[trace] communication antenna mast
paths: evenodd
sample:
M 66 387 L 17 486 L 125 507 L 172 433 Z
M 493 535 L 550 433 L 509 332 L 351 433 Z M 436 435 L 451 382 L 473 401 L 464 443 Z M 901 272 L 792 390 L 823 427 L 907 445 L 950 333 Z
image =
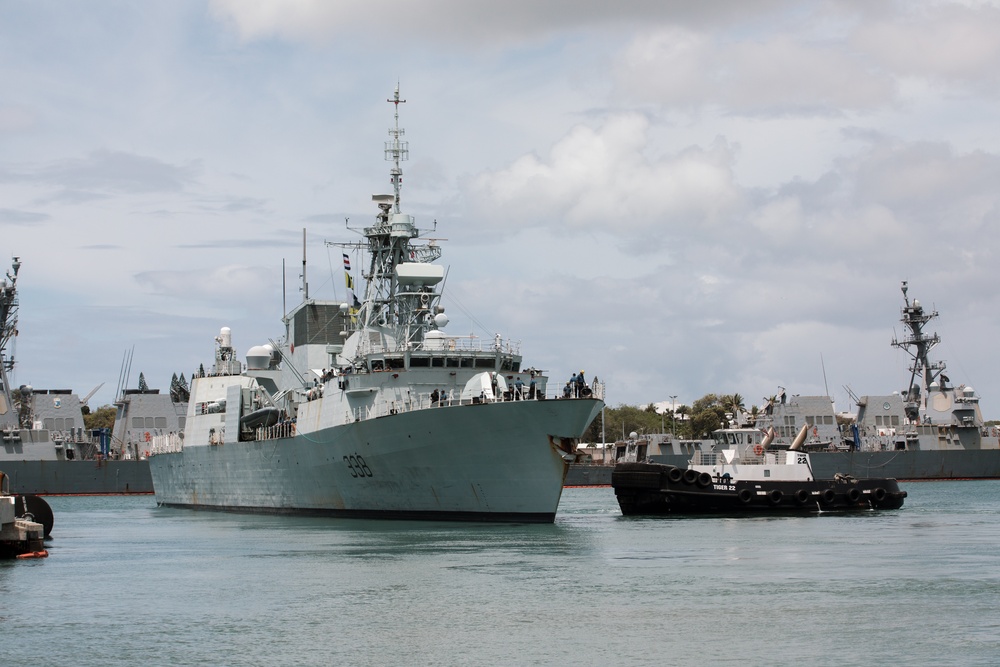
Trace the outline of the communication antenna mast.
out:
M 393 187 L 395 200 L 394 207 L 394 213 L 400 213 L 400 194 L 402 182 L 402 170 L 399 163 L 408 159 L 408 142 L 399 140 L 405 134 L 405 130 L 399 127 L 399 103 L 405 103 L 406 99 L 400 99 L 399 86 L 398 81 L 393 98 L 386 101 L 395 105 L 394 120 L 394 127 L 389 129 L 389 136 L 393 138 L 385 143 L 385 160 L 394 162 L 394 167 L 390 170 L 391 180 Z

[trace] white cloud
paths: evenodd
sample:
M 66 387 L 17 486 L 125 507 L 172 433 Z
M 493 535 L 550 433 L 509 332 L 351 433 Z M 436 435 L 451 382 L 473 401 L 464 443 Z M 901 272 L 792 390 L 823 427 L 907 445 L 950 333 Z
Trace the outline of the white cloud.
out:
M 733 42 L 708 33 L 674 27 L 667 27 L 638 36 L 620 56 L 616 68 L 617 92 L 626 98 L 640 102 L 694 110 L 707 106 L 719 106 L 726 114 L 787 116 L 804 114 L 841 115 L 846 110 L 867 109 L 893 102 L 895 92 L 892 79 L 841 45 L 806 40 L 796 35 L 779 34 L 760 36 L 753 33 L 743 40 Z
M 648 120 L 640 114 L 611 115 L 597 130 L 580 124 L 554 145 L 545 159 L 530 154 L 519 158 L 500 172 L 479 174 L 464 194 L 466 199 L 476 208 L 474 217 L 505 221 L 503 229 L 542 224 L 570 229 L 612 230 L 626 236 L 647 233 L 653 228 L 714 225 L 740 204 L 740 195 L 732 176 L 733 149 L 722 139 L 707 149 L 692 146 L 675 156 L 648 158 Z
M 968 6 L 952 3 L 913 3 L 901 6 L 902 12 L 858 25 L 851 45 L 863 51 L 876 62 L 897 75 L 931 80 L 948 88 L 986 87 L 995 95 L 1000 81 L 1000 43 L 996 38 L 1000 25 L 1000 7 L 985 3 Z

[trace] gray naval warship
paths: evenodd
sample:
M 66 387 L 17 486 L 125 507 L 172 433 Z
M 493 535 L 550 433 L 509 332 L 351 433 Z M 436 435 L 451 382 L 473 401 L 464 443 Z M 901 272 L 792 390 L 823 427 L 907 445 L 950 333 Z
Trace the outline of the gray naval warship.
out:
M 927 311 L 919 301 L 908 298 L 908 284 L 902 282 L 903 303 L 901 318 L 906 334 L 890 344 L 907 352 L 911 358 L 909 385 L 904 391 L 883 395 L 852 396 L 859 410 L 854 424 L 839 425 L 831 396 L 786 396 L 784 391 L 767 405 L 753 425 L 767 436 L 767 450 L 799 449 L 808 452 L 816 478 L 830 478 L 839 473 L 859 478 L 889 478 L 916 480 L 1000 478 L 1000 428 L 986 425 L 980 409 L 980 399 L 972 386 L 951 383 L 944 361 L 931 361 L 929 353 L 940 341 L 939 334 L 928 334 L 924 327 L 939 315 L 936 310 Z M 682 467 L 698 452 L 713 450 L 713 440 L 674 440 L 667 436 L 650 436 L 617 444 L 616 460 L 647 460 Z
M 597 395 L 559 400 L 547 398 L 545 373 L 523 366 L 519 344 L 496 337 L 490 340 L 446 334 L 448 319 L 441 301 L 445 273 L 436 239 L 418 245 L 421 233 L 413 216 L 401 212 L 401 162 L 409 153 L 399 125 L 399 86 L 394 93 L 395 123 L 385 147 L 394 194 L 373 196 L 378 212 L 371 225 L 358 230 L 364 241 L 327 244 L 343 249 L 348 298 L 342 302 L 309 298 L 303 232 L 302 302 L 284 315 L 285 337 L 249 348 L 244 369 L 226 327 L 217 335 L 213 370 L 193 377 L 184 437 L 153 437 L 149 460 L 157 504 L 165 506 L 286 514 L 311 514 L 349 517 L 494 521 L 553 522 L 577 441 L 604 404 Z M 364 299 L 355 296 L 351 251 L 363 261 Z
M 15 363 L 11 348 L 17 329 L 19 304 L 17 282 L 21 261 L 15 256 L 11 269 L 0 282 L 0 434 L 0 471 L 4 472 L 12 489 L 20 494 L 55 495 L 153 494 L 153 486 L 146 457 L 151 436 L 182 431 L 186 407 L 183 382 L 171 387 L 170 395 L 146 387 L 140 374 L 140 389 L 120 389 L 116 405 L 116 418 L 113 430 L 87 429 L 84 422 L 84 408 L 98 387 L 82 398 L 70 389 L 40 389 L 25 385 L 11 387 L 10 380 Z

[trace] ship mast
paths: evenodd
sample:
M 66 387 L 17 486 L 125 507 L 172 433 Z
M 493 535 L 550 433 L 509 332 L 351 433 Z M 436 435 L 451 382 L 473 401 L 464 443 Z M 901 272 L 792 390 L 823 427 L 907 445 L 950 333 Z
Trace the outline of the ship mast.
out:
M 0 424 L 5 432 L 5 437 L 13 429 L 19 428 L 19 419 L 17 410 L 10 410 L 14 403 L 8 379 L 14 368 L 14 353 L 8 351 L 8 346 L 18 334 L 18 299 L 16 285 L 18 272 L 21 264 L 18 257 L 12 259 L 12 272 L 7 272 L 5 279 L 0 279 L 0 386 Z
M 14 257 L 12 261 L 12 273 L 8 270 L 5 280 L 0 280 L 0 359 L 2 363 L 4 374 L 11 372 L 14 365 L 13 355 L 8 356 L 7 351 L 8 344 L 17 336 L 18 310 L 18 303 L 16 285 L 18 272 L 21 265 L 18 257 Z
M 408 159 L 408 143 L 402 139 L 406 131 L 399 126 L 399 105 L 407 101 L 400 96 L 398 83 L 392 96 L 386 101 L 394 105 L 394 125 L 389 130 L 390 139 L 384 143 L 384 159 L 391 162 L 390 177 L 393 193 L 372 195 L 379 210 L 373 225 L 359 230 L 366 239 L 360 243 L 335 243 L 331 245 L 354 249 L 365 248 L 369 256 L 367 268 L 363 275 L 365 282 L 364 297 L 350 328 L 356 330 L 380 330 L 379 336 L 362 338 L 358 351 L 364 355 L 374 345 L 383 345 L 379 338 L 394 340 L 396 350 L 420 340 L 428 327 L 432 325 L 432 309 L 439 295 L 428 286 L 414 292 L 411 283 L 401 285 L 397 269 L 403 264 L 430 263 L 441 256 L 441 249 L 433 240 L 425 245 L 412 243 L 421 236 L 413 216 L 401 212 L 402 162 Z
M 399 86 L 398 81 L 393 98 L 386 101 L 394 104 L 394 127 L 389 129 L 389 134 L 392 140 L 385 143 L 385 159 L 393 161 L 394 165 L 390 172 L 394 193 L 394 213 L 400 213 L 400 196 L 402 181 L 402 170 L 399 163 L 408 159 L 408 142 L 400 141 L 400 137 L 405 135 L 405 130 L 399 127 L 399 103 L 405 103 L 406 99 L 400 99 Z
M 911 378 L 906 397 L 906 416 L 916 420 L 921 401 L 921 389 L 928 393 L 931 384 L 941 377 L 940 390 L 946 389 L 947 376 L 942 375 L 946 365 L 943 361 L 931 362 L 928 356 L 929 351 L 941 341 L 937 333 L 928 335 L 924 331 L 924 326 L 939 315 L 937 311 L 926 312 L 918 300 L 910 301 L 907 296 L 908 286 L 906 281 L 902 281 L 902 290 L 905 305 L 902 311 L 901 321 L 909 333 L 900 340 L 893 338 L 892 345 L 906 351 L 911 357 Z M 922 387 L 917 385 L 919 376 Z

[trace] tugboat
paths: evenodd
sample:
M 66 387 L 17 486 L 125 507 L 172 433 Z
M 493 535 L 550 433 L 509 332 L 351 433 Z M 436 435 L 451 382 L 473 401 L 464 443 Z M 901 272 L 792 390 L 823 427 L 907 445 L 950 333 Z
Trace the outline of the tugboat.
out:
M 714 431 L 715 446 L 712 452 L 695 452 L 686 469 L 665 464 L 642 462 L 617 464 L 612 475 L 612 484 L 623 515 L 757 514 L 788 513 L 805 514 L 830 511 L 850 511 L 901 508 L 907 493 L 900 490 L 896 479 L 880 478 L 859 479 L 838 473 L 832 478 L 816 479 L 810 461 L 810 455 L 801 449 L 804 433 L 786 450 L 768 451 L 772 434 L 753 428 L 731 428 Z
M 49 535 L 53 524 L 51 509 L 45 500 L 35 495 L 12 495 L 9 490 L 9 477 L 0 471 L 0 559 L 13 558 L 40 558 L 47 557 L 48 553 L 44 548 L 43 539 Z

